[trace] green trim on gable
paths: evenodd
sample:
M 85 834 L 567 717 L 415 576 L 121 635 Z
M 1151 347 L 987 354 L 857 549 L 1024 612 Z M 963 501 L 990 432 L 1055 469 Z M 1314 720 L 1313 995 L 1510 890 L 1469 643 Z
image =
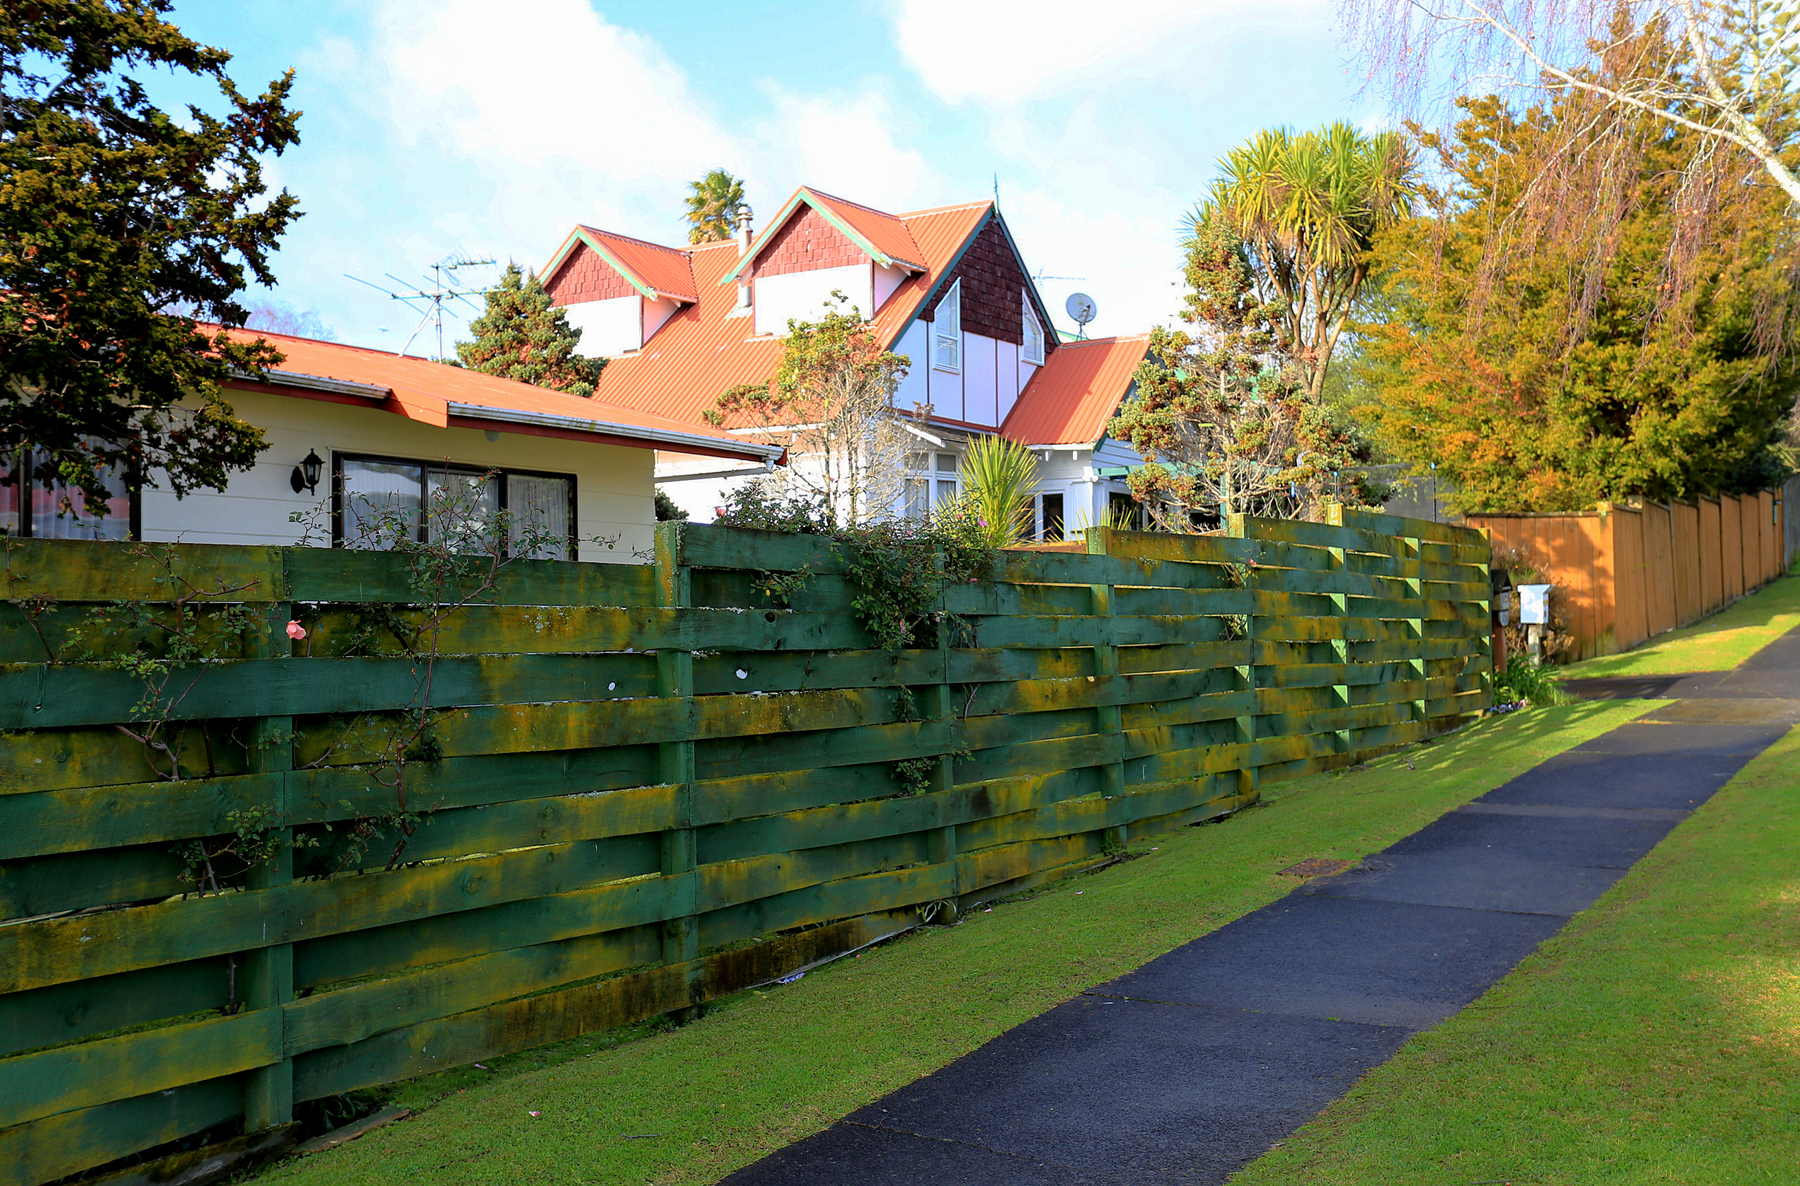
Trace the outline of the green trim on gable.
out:
M 897 264 L 913 267 L 922 266 L 911 261 L 897 260 L 876 248 L 872 243 L 815 198 L 803 186 L 778 213 L 753 246 L 718 283 L 722 286 L 735 282 L 743 271 L 759 256 L 763 248 L 785 224 L 802 203 L 815 211 L 880 266 L 891 267 Z
M 977 223 L 935 279 L 931 288 L 920 300 L 904 323 L 899 327 L 888 349 L 897 344 L 919 319 L 921 314 L 939 298 L 946 284 L 970 248 L 991 219 L 997 217 L 997 209 L 990 203 L 990 214 Z M 1023 271 L 1023 262 L 1020 258 L 1020 264 Z
M 598 241 L 587 234 L 584 228 L 577 226 L 540 275 L 544 278 L 550 277 L 565 261 L 576 245 L 584 245 L 600 257 L 644 297 L 654 300 L 666 298 L 681 304 L 693 303 L 693 299 L 680 294 L 660 291 L 648 285 Z

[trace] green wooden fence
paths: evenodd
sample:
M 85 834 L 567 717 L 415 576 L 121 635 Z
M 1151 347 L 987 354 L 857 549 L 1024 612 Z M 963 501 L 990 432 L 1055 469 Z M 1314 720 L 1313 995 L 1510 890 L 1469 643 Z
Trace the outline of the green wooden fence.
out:
M 821 539 L 667 524 L 652 567 L 519 561 L 438 631 L 436 657 L 367 653 L 370 621 L 402 621 L 412 594 L 403 557 L 329 550 L 12 541 L 0 614 L 0 1035 L 0 1186 L 33 1186 L 219 1126 L 284 1124 L 296 1104 L 672 1011 L 765 981 L 965 905 L 1103 860 L 1132 837 L 1225 814 L 1254 800 L 1261 780 L 1319 769 L 1451 727 L 1488 702 L 1487 544 L 1479 532 L 1345 511 L 1336 525 L 1246 522 L 1229 538 L 1090 532 L 1089 553 L 1007 552 L 995 580 L 948 589 L 944 606 L 973 628 L 928 650 L 871 650 L 834 553 Z M 144 709 L 146 677 L 107 661 L 157 634 L 113 606 L 99 653 L 80 625 L 96 606 L 171 602 L 178 587 L 221 591 L 251 622 L 211 661 L 175 672 L 155 710 Z M 405 766 L 403 788 L 423 819 L 399 861 L 382 845 L 344 857 L 344 830 L 393 810 L 396 791 L 364 735 L 422 693 L 429 667 L 430 743 Z M 281 842 L 224 892 L 190 893 L 188 843 L 219 846 L 240 832 Z M 814 574 L 784 609 L 757 592 L 758 577 L 810 567 Z M 141 742 L 147 712 L 187 748 L 180 766 Z M 284 634 L 294 616 L 312 626 L 305 644 Z

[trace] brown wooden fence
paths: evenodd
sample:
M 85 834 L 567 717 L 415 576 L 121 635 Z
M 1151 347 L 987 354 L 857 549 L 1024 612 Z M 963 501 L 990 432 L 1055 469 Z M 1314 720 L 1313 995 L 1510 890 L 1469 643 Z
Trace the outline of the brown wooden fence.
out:
M 1497 548 L 1504 545 L 1526 551 L 1565 595 L 1575 646 L 1568 659 L 1588 658 L 1629 649 L 1660 633 L 1694 621 L 1782 574 L 1791 561 L 1786 544 L 1787 500 L 1780 490 L 1754 495 L 1702 499 L 1697 503 L 1604 506 L 1596 512 L 1568 514 L 1493 514 L 1468 516 L 1466 525 L 1487 531 Z
M 1324 768 L 1451 727 L 1489 702 L 1487 541 L 1465 528 L 1351 513 L 1341 525 L 1243 522 L 1236 538 L 1091 533 L 1091 555 L 1007 553 L 995 580 L 949 587 L 935 647 L 872 649 L 841 556 L 819 538 L 664 525 L 655 567 L 523 562 L 435 630 L 426 658 L 411 631 L 422 613 L 404 556 L 324 550 L 10 541 L 0 631 L 0 1186 L 34 1186 L 191 1135 L 283 1125 L 297 1102 L 330 1096 L 692 1006 L 918 924 L 922 918 L 1101 862 L 1133 836 L 1226 814 L 1256 799 L 1259 781 Z M 168 651 L 169 604 L 183 591 L 203 590 L 209 661 L 126 670 L 120 660 Z M 402 767 L 375 760 L 376 741 L 409 704 L 430 709 Z M 233 846 L 253 857 L 217 883 L 191 883 Z M 760 592 L 772 575 L 805 573 L 785 607 Z M 417 827 L 398 851 L 400 791 Z M 362 852 L 343 840 L 380 823 Z

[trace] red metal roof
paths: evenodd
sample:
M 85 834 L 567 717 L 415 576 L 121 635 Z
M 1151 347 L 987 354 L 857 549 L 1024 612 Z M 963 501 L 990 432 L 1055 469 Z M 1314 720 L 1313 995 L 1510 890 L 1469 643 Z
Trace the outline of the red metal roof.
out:
M 734 385 L 767 382 L 780 364 L 785 341 L 780 335 L 755 335 L 752 316 L 730 316 L 737 302 L 736 286 L 722 282 L 739 264 L 738 244 L 728 241 L 687 248 L 698 300 L 677 312 L 636 352 L 611 359 L 600 377 L 594 397 L 609 403 L 687 422 L 700 422 L 703 413 L 715 407 L 717 397 Z M 898 232 L 877 222 L 885 217 L 900 225 L 912 244 L 921 270 L 904 281 L 873 318 L 878 340 L 891 349 L 935 284 L 992 212 L 990 202 L 980 202 L 888 217 L 858 206 L 848 212 L 864 225 L 888 237 Z M 777 222 L 764 231 L 764 237 L 779 227 Z
M 1036 371 L 1001 428 L 1001 434 L 1025 445 L 1094 445 L 1105 435 L 1106 426 L 1129 390 L 1136 368 L 1147 358 L 1149 334 L 1062 343 Z
M 605 400 L 584 398 L 445 364 L 363 348 L 274 333 L 238 329 L 231 335 L 242 342 L 265 338 L 286 356 L 284 361 L 268 374 L 267 386 L 290 395 L 360 399 L 410 419 L 443 427 L 476 420 L 505 431 L 603 438 L 634 446 L 760 460 L 779 454 L 780 449 L 712 427 L 696 417 L 689 419 Z M 245 379 L 240 386 L 264 386 Z
M 596 250 L 600 250 L 624 275 L 656 293 L 667 295 L 690 303 L 698 299 L 688 250 L 664 246 L 581 225 L 578 230 Z
M 801 193 L 810 196 L 825 212 L 830 213 L 895 263 L 913 269 L 925 268 L 924 255 L 912 235 L 903 216 L 896 216 L 802 186 Z

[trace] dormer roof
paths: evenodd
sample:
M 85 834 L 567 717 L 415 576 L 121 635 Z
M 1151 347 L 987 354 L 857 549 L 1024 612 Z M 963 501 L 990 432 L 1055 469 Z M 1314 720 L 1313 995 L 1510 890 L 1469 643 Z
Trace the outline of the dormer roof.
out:
M 576 247 L 584 244 L 616 271 L 642 295 L 653 300 L 668 298 L 684 304 L 693 304 L 699 300 L 689 251 L 665 246 L 579 224 L 564 241 L 541 274 L 548 281 Z
M 909 229 L 907 218 L 890 214 L 802 186 L 755 238 L 750 248 L 718 282 L 722 285 L 735 282 L 741 273 L 750 268 L 764 247 L 774 241 L 777 232 L 802 208 L 813 209 L 860 249 L 876 264 L 916 274 L 927 270 L 927 257 Z

